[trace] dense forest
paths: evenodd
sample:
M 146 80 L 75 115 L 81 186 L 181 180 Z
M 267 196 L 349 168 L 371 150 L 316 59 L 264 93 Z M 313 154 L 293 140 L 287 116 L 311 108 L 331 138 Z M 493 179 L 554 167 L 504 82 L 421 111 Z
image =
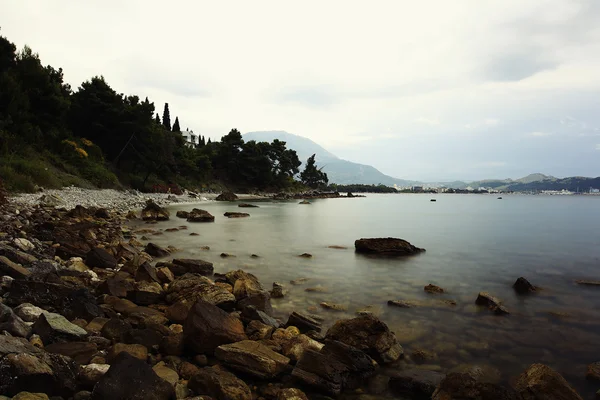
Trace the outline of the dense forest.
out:
M 328 190 L 340 192 L 363 193 L 397 193 L 397 190 L 393 187 L 387 186 L 382 184 L 376 185 L 356 184 L 346 185 L 342 185 L 332 184 L 328 186 Z
M 286 148 L 286 142 L 274 140 L 270 143 L 243 140 L 240 132 L 235 128 L 216 142 L 201 136 L 193 143 L 184 138 L 191 132 L 181 132 L 179 116 L 171 124 L 171 111 L 166 103 L 161 118 L 152 102 L 134 95 L 125 95 L 114 90 L 102 76 L 93 77 L 74 90 L 64 80 L 62 69 L 43 65 L 38 55 L 28 47 L 18 52 L 13 43 L 0 35 L 0 177 L 6 188 L 12 191 L 34 191 L 37 187 L 54 188 L 70 185 L 106 188 L 115 187 L 130 187 L 141 190 L 161 190 L 182 187 L 195 190 L 226 187 L 239 190 L 271 190 L 317 188 L 327 185 L 327 176 L 318 170 L 300 174 L 299 168 L 301 163 L 295 151 Z

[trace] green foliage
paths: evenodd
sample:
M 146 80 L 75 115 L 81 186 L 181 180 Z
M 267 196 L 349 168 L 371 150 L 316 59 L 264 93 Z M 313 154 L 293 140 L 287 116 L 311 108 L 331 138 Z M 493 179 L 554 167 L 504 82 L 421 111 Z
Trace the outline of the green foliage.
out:
M 311 188 L 316 189 L 327 185 L 328 181 L 327 174 L 322 171 L 316 167 L 315 158 L 315 154 L 314 154 L 308 158 L 304 171 L 302 172 L 300 176 L 302 183 L 303 183 Z
M 339 192 L 365 193 L 397 193 L 398 191 L 393 187 L 388 186 L 381 184 L 377 185 L 371 184 L 373 185 L 360 184 L 342 185 L 332 184 L 328 186 L 328 190 Z
M 163 125 L 166 129 L 170 131 L 171 129 L 171 124 L 169 107 L 168 103 L 165 103 L 164 109 L 163 112 L 163 116 L 162 121 L 163 119 Z
M 174 132 L 181 132 L 181 130 L 178 118 L 177 116 L 173 125 L 172 130 Z

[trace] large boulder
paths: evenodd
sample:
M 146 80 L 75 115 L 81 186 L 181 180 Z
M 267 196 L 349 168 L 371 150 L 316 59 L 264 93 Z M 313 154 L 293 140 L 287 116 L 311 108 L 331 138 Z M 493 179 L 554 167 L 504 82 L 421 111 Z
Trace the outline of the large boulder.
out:
M 430 399 L 436 388 L 446 375 L 438 372 L 418 369 L 412 369 L 410 370 L 394 372 L 389 381 L 389 386 L 393 393 L 397 395 L 413 399 Z
M 223 192 L 218 196 L 217 195 L 216 200 L 219 201 L 234 201 L 238 199 L 238 196 L 236 195 L 232 192 Z
M 202 275 L 209 276 L 213 274 L 214 270 L 213 264 L 210 262 L 197 259 L 174 259 L 168 266 L 171 271 L 175 276 L 179 276 L 183 275 L 187 273 L 193 273 Z
M 169 216 L 170 216 L 169 212 L 165 209 L 156 204 L 153 200 L 147 200 L 146 205 L 141 214 L 143 220 L 148 221 L 164 221 L 169 220 Z
M 187 222 L 214 222 L 215 218 L 212 214 L 205 210 L 195 208 L 188 214 L 187 218 Z
M 419 248 L 402 239 L 394 238 L 363 238 L 355 241 L 355 251 L 358 253 L 392 256 L 401 256 L 418 254 L 425 251 L 425 249 Z
M 159 258 L 168 256 L 170 253 L 168 250 L 161 247 L 153 243 L 148 243 L 145 248 L 144 251 L 151 256 Z
M 356 348 L 365 352 L 380 363 L 390 363 L 399 359 L 403 354 L 403 348 L 398 342 L 396 336 L 389 329 L 385 323 L 373 315 L 366 315 L 355 318 L 337 321 L 326 333 L 326 339 L 336 340 Z
M 516 382 L 515 387 L 524 400 L 540 400 L 544 399 L 567 400 L 582 400 L 581 397 L 558 372 L 547 366 L 542 364 L 533 364 L 519 376 Z
M 203 368 L 189 380 L 188 387 L 196 393 L 209 396 L 217 400 L 252 400 L 250 388 L 241 380 L 231 373 L 220 369 L 206 367 Z
M 93 400 L 101 400 L 105 399 L 118 400 L 175 400 L 176 398 L 173 386 L 159 377 L 147 363 L 136 358 L 126 353 L 121 353 L 116 358 L 107 372 L 103 375 L 95 386 L 91 398 Z
M 46 312 L 42 314 L 32 326 L 32 332 L 40 336 L 44 344 L 48 344 L 58 342 L 65 342 L 81 340 L 88 335 L 84 329 L 68 321 L 66 318 L 59 314 Z
M 264 379 L 273 378 L 283 372 L 289 363 L 290 359 L 273 351 L 267 347 L 260 343 L 249 340 L 245 340 L 240 342 L 220 346 L 215 349 L 215 356 L 227 366 L 233 369 Z
M 194 304 L 199 299 L 214 305 L 218 306 L 223 309 L 229 311 L 233 310 L 236 303 L 234 295 L 221 286 L 215 285 L 207 278 L 203 276 L 192 274 L 187 274 L 175 279 L 169 286 L 166 292 L 166 299 L 169 304 L 182 303 Z
M 117 266 L 117 261 L 115 257 L 103 248 L 97 247 L 90 250 L 86 255 L 85 263 L 88 267 L 93 268 L 103 268 L 101 269 L 110 268 L 115 269 Z
M 198 300 L 191 309 L 186 320 L 183 328 L 184 340 L 185 345 L 191 350 L 197 353 L 212 353 L 219 346 L 226 344 L 242 341 L 247 339 L 242 321 L 230 315 L 218 307 L 204 301 Z
M 473 377 L 468 374 L 456 373 L 450 373 L 441 381 L 431 397 L 432 400 L 512 400 L 523 400 L 519 394 L 515 390 L 494 383 L 478 381 Z M 553 397 L 547 397 L 544 399 L 553 399 Z

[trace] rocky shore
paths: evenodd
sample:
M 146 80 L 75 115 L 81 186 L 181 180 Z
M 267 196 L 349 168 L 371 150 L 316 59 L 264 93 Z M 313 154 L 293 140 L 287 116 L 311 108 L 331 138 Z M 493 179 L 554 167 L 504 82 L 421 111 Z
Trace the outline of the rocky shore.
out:
M 0 308 L 0 398 L 27 399 L 141 399 L 293 400 L 339 398 L 367 400 L 389 398 L 451 400 L 468 399 L 582 399 L 563 377 L 546 365 L 533 364 L 507 385 L 491 382 L 476 368 L 448 374 L 417 368 L 416 364 L 405 363 L 403 346 L 382 320 L 368 313 L 339 321 L 325 332 L 315 316 L 293 311 L 285 321 L 274 318 L 270 298 L 286 295 L 281 284 L 273 283 L 271 291 L 253 275 L 240 269 L 217 274 L 209 261 L 177 258 L 175 250 L 141 242 L 126 225 L 129 218 L 143 218 L 149 225 L 172 217 L 159 205 L 175 201 L 163 195 L 146 204 L 147 195 L 126 194 L 125 204 L 111 194 L 103 199 L 78 198 L 75 193 L 58 206 L 24 196 L 7 205 L 0 206 L 0 280 L 2 299 Z M 501 304 L 489 294 L 481 293 L 477 301 L 500 315 Z M 588 366 L 588 380 L 600 379 L 600 368 L 594 364 Z M 390 251 L 388 241 L 368 247 Z M 399 243 L 411 253 L 423 250 L 406 243 Z M 444 289 L 430 285 L 424 290 L 440 294 Z M 520 282 L 518 290 L 533 291 L 533 286 Z M 189 197 L 178 196 L 180 201 L 189 201 Z M 141 213 L 132 210 L 145 206 Z

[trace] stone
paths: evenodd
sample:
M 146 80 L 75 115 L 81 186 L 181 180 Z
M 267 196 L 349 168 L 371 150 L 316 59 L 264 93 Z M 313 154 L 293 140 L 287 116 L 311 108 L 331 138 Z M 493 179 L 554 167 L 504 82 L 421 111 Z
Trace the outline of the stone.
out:
M 142 211 L 141 216 L 144 221 L 164 221 L 169 220 L 170 214 L 167 210 L 159 206 L 152 200 L 147 200 L 145 208 Z
M 145 346 L 138 344 L 133 344 L 115 343 L 109 350 L 107 356 L 107 360 L 109 364 L 113 364 L 117 358 L 121 353 L 126 353 L 129 355 L 145 362 L 148 356 L 148 350 Z
M 245 332 L 249 339 L 257 341 L 258 340 L 269 339 L 274 330 L 273 326 L 267 325 L 257 320 L 253 320 L 248 323 Z
M 197 394 L 207 395 L 217 400 L 252 400 L 250 388 L 241 380 L 231 373 L 220 369 L 206 367 L 203 368 L 189 380 L 188 387 Z
M 170 283 L 174 281 L 175 277 L 171 270 L 167 267 L 161 267 L 156 269 L 156 275 L 160 282 L 165 283 Z
M 436 388 L 446 375 L 437 372 L 418 369 L 409 370 L 394 372 L 392 376 L 390 377 L 389 386 L 393 393 L 400 396 L 404 396 L 415 399 L 430 399 Z
M 4 256 L 0 256 L 0 274 L 9 276 L 16 279 L 24 279 L 28 277 L 31 273 L 28 269 L 24 268 L 23 266 L 12 261 Z
M 12 400 L 47 400 L 50 398 L 44 393 L 35 393 L 25 392 L 21 392 L 16 395 L 16 396 L 12 397 Z
M 234 201 L 238 199 L 238 196 L 236 195 L 232 192 L 223 192 L 218 196 L 217 196 L 215 200 L 220 201 Z
M 176 212 L 176 217 L 180 218 L 187 219 L 189 215 L 189 212 L 182 210 L 180 210 Z
M 306 394 L 299 389 L 295 388 L 285 388 L 280 390 L 279 390 L 277 394 L 276 400 L 308 400 L 308 398 Z
M 113 318 L 108 321 L 104 323 L 100 331 L 101 335 L 106 338 L 114 342 L 120 342 L 124 341 L 126 333 L 133 329 L 131 324 L 125 321 L 118 318 Z
M 179 366 L 178 372 L 182 379 L 188 380 L 190 379 L 195 375 L 200 372 L 200 368 L 197 366 L 189 362 L 185 361 L 183 361 Z
M 246 203 L 242 203 L 238 204 L 238 207 L 245 208 L 259 208 L 259 206 L 257 205 Z
M 259 311 L 264 313 L 268 316 L 273 316 L 273 311 L 272 306 L 270 302 L 270 294 L 266 291 L 259 292 L 261 293 L 251 295 L 242 299 L 237 302 L 237 309 L 243 312 L 248 308 L 254 308 Z M 272 322 L 268 322 L 261 319 L 262 322 L 270 324 L 274 326 L 278 327 L 280 325 L 278 323 L 272 324 Z
M 163 257 L 167 257 L 170 253 L 168 250 L 161 247 L 153 243 L 148 243 L 144 249 L 144 253 L 145 252 L 150 255 L 150 256 L 159 258 Z
M 235 343 L 220 346 L 215 349 L 215 356 L 228 367 L 257 377 L 263 379 L 269 379 L 281 374 L 289 363 L 290 359 L 273 351 L 260 343 L 249 340 L 246 340 Z
M 600 381 L 600 362 L 597 362 L 590 364 L 587 366 L 586 379 L 591 380 Z
M 69 357 L 79 364 L 88 364 L 94 355 L 98 350 L 96 343 L 84 342 L 69 342 L 67 343 L 53 343 L 45 346 L 45 350 L 50 353 L 60 354 Z
M 32 330 L 30 325 L 29 325 L 18 316 L 11 312 L 10 314 L 0 319 L 0 332 L 5 331 L 12 335 L 25 338 L 30 336 Z
M 444 293 L 444 289 L 436 285 L 430 284 L 428 284 L 428 285 L 424 287 L 424 291 L 428 293 L 435 294 L 439 294 Z
M 230 218 L 239 218 L 250 217 L 250 214 L 248 213 L 234 212 L 225 212 L 224 215 L 225 217 Z
M 490 365 L 484 364 L 461 364 L 451 369 L 450 373 L 456 373 L 465 374 L 470 376 L 474 378 L 477 382 L 484 382 L 498 384 L 501 380 L 501 372 L 496 368 Z
M 110 368 L 110 364 L 89 364 L 81 366 L 80 371 L 78 376 L 78 380 L 87 388 L 92 388 L 102 377 Z
M 19 305 L 13 309 L 14 313 L 22 319 L 27 322 L 35 322 L 44 311 L 44 310 L 29 303 L 24 303 Z
M 390 363 L 399 359 L 403 354 L 403 348 L 398 342 L 394 334 L 383 321 L 372 315 L 364 315 L 352 319 L 340 320 L 335 323 L 327 332 L 325 336 L 327 339 L 339 341 L 363 351 L 379 362 L 384 363 Z
M 185 275 L 175 279 L 169 286 L 166 292 L 166 299 L 168 303 L 172 304 L 185 302 L 191 305 L 198 300 L 202 300 L 209 303 L 217 306 L 227 311 L 231 311 L 235 307 L 236 301 L 235 296 L 226 289 L 220 286 L 214 284 L 206 277 L 195 275 Z
M 300 334 L 291 338 L 288 340 L 281 343 L 282 354 L 289 358 L 293 361 L 298 361 L 307 350 L 320 351 L 325 345 L 311 338 L 304 334 Z
M 536 292 L 536 287 L 531 284 L 527 279 L 523 277 L 519 277 L 513 285 L 513 289 L 519 294 L 526 294 Z
M 175 400 L 175 392 L 173 386 L 159 377 L 145 361 L 142 361 L 126 353 L 122 353 L 118 355 L 109 369 L 100 379 L 94 387 L 92 394 L 92 400 L 99 400 L 108 399 L 115 400 Z
M 324 302 L 321 302 L 320 305 L 323 308 L 328 310 L 337 311 L 347 311 L 347 307 L 341 304 Z
M 72 257 L 66 262 L 66 266 L 69 270 L 83 272 L 89 271 L 89 267 L 86 265 L 81 257 Z
M 164 362 L 160 362 L 152 368 L 156 375 L 169 383 L 174 386 L 179 380 L 179 374 L 174 370 L 166 366 Z
M 504 315 L 509 314 L 508 310 L 502 305 L 500 300 L 487 292 L 480 292 L 477 298 L 475 304 L 486 307 L 492 311 L 497 315 Z
M 273 298 L 283 298 L 284 296 L 284 288 L 282 284 L 275 282 L 273 282 L 273 287 L 270 293 L 272 299 Z
M 394 256 L 405 256 L 418 254 L 426 250 L 417 247 L 402 239 L 394 238 L 371 238 L 367 239 L 363 238 L 355 241 L 355 251 L 358 253 L 377 255 Z
M 213 215 L 208 212 L 209 211 L 194 208 L 188 215 L 187 220 L 189 222 L 214 222 L 215 218 Z
M 558 399 L 563 400 L 582 400 L 581 397 L 558 372 L 547 366 L 542 364 L 533 364 L 518 377 L 516 382 L 515 387 L 524 400 Z
M 161 343 L 164 336 L 167 336 L 165 332 L 161 332 L 157 329 L 147 328 L 143 328 L 133 329 L 125 333 L 125 342 L 131 344 L 140 344 L 147 348 L 158 347 Z
M 99 268 L 104 269 L 109 268 L 116 269 L 117 265 L 117 261 L 115 257 L 103 248 L 97 247 L 90 250 L 86 255 L 85 263 L 88 267 L 93 268 Z
M 139 282 L 135 282 L 133 286 L 133 290 L 127 292 L 128 299 L 138 305 L 145 306 L 155 304 L 161 301 L 165 294 L 162 287 L 159 283 L 155 282 L 149 282 L 141 281 Z
M 66 342 L 79 340 L 87 336 L 87 332 L 82 328 L 68 321 L 66 318 L 59 314 L 46 312 L 42 314 L 32 326 L 32 332 L 39 335 L 45 345 L 57 342 Z
M 478 381 L 468 374 L 454 373 L 450 373 L 441 381 L 431 397 L 432 400 L 481 400 L 485 399 L 496 400 L 523 400 L 519 394 L 515 390 L 492 383 Z
M 181 302 L 170 305 L 166 311 L 166 316 L 171 322 L 179 324 L 183 324 L 187 318 L 190 309 L 193 305 L 193 303 L 186 303 Z
M 231 316 L 226 312 L 216 306 L 201 300 L 198 300 L 191 309 L 185 322 L 183 334 L 185 345 L 191 350 L 197 353 L 211 353 L 219 346 L 226 344 L 242 341 L 247 339 L 242 322 L 237 318 Z
M 590 280 L 576 280 L 575 282 L 580 285 L 588 286 L 592 286 L 596 287 L 600 286 L 600 281 Z
M 306 258 L 311 258 L 313 257 L 312 254 L 307 253 L 303 253 L 301 254 L 297 257 Z
M 179 276 L 183 275 L 187 273 L 193 273 L 208 276 L 212 275 L 214 270 L 212 263 L 205 261 L 197 259 L 174 259 L 168 267 L 175 276 Z
M 322 328 L 320 322 L 309 316 L 295 312 L 292 312 L 288 319 L 286 326 L 294 326 L 298 328 L 300 332 L 305 333 L 309 331 L 313 331 L 320 332 Z

